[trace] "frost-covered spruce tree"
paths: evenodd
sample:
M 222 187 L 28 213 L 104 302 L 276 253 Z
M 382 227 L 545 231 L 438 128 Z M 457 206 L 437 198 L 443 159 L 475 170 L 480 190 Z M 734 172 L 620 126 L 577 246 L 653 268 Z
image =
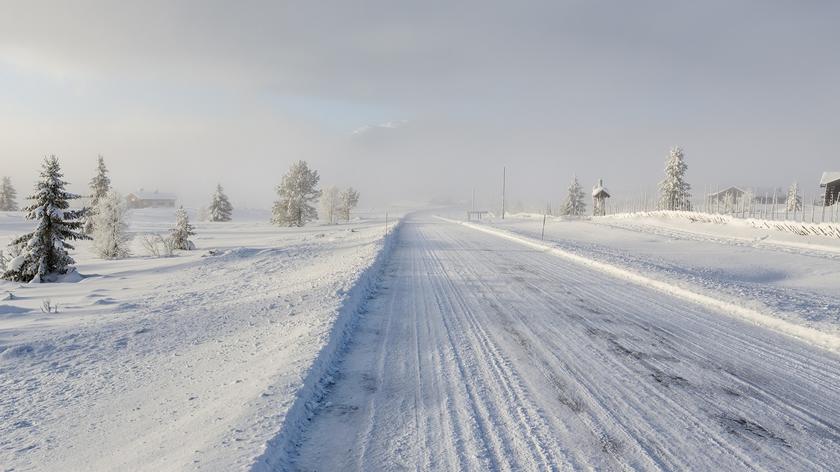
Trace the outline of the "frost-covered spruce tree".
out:
M 131 238 L 127 232 L 128 226 L 126 220 L 128 210 L 126 202 L 121 195 L 114 191 L 110 191 L 104 196 L 100 197 L 94 210 L 93 223 L 93 246 L 99 256 L 106 259 L 121 259 L 130 256 L 129 245 Z
M 91 209 L 85 221 L 84 230 L 86 234 L 92 234 L 94 230 L 94 219 L 98 206 L 99 201 L 107 195 L 111 187 L 108 175 L 108 170 L 105 165 L 103 156 L 99 155 L 98 157 L 97 174 L 91 180 L 89 184 L 91 191 Z
M 579 216 L 584 214 L 585 210 L 584 192 L 575 175 L 572 180 L 568 188 L 568 194 L 562 208 L 562 215 L 567 216 Z
M 17 211 L 17 203 L 16 201 L 17 193 L 9 177 L 3 177 L 0 183 L 0 211 Z
M 799 193 L 798 183 L 794 182 L 790 187 L 788 192 L 787 197 L 786 203 L 788 212 L 794 212 L 802 210 L 802 199 Z
M 349 187 L 342 191 L 339 197 L 340 200 L 339 211 L 343 219 L 348 222 L 350 221 L 350 216 L 351 210 L 355 208 L 358 204 L 359 198 L 359 193 L 351 187 Z
M 675 145 L 670 151 L 665 170 L 665 179 L 659 183 L 660 195 L 660 208 L 666 210 L 691 210 L 690 195 L 690 186 L 685 180 L 685 176 L 687 169 L 687 165 L 685 162 L 683 150 L 679 147 Z
M 336 222 L 338 209 L 340 204 L 339 195 L 339 190 L 336 186 L 331 186 L 323 189 L 320 201 L 323 219 L 329 224 L 333 224 Z
M 277 188 L 278 200 L 274 203 L 273 210 L 272 222 L 282 226 L 294 226 L 301 227 L 318 217 L 316 208 L 312 205 L 320 197 L 321 192 L 317 187 L 320 178 L 317 171 L 311 170 L 305 161 L 298 161 L 292 165 L 288 172 L 283 177 L 281 183 Z
M 208 210 L 208 219 L 212 222 L 225 222 L 231 220 L 233 208 L 227 196 L 224 192 L 223 187 L 218 183 L 216 190 L 213 196 L 211 204 Z
M 170 236 L 172 240 L 174 249 L 189 250 L 195 249 L 195 246 L 193 242 L 189 240 L 189 237 L 195 235 L 194 227 L 189 222 L 188 214 L 182 205 L 176 212 L 176 222 L 175 227 L 170 230 Z
M 82 198 L 65 190 L 66 182 L 62 180 L 59 162 L 54 155 L 45 159 L 35 193 L 27 198 L 34 202 L 25 208 L 27 218 L 38 222 L 36 229 L 13 240 L 11 244 L 18 255 L 8 263 L 2 278 L 13 281 L 26 282 L 34 281 L 41 282 L 50 281 L 54 276 L 74 270 L 72 266 L 75 262 L 66 251 L 74 249 L 66 240 L 91 239 L 80 231 L 83 223 L 79 220 L 87 214 L 87 209 L 69 210 L 69 200 Z

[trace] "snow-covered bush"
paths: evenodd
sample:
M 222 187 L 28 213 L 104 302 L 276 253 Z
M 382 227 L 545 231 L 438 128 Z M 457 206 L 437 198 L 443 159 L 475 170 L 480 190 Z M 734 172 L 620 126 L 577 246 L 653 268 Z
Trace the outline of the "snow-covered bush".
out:
M 666 165 L 665 172 L 665 179 L 659 184 L 660 194 L 660 209 L 667 210 L 691 210 L 690 195 L 691 186 L 685 180 L 685 176 L 687 169 L 687 165 L 685 162 L 683 150 L 680 147 L 676 146 L 671 149 Z
M 350 213 L 357 205 L 359 201 L 359 193 L 353 187 L 349 187 L 342 191 L 339 197 L 340 202 L 338 210 L 344 220 L 348 222 L 350 221 Z
M 794 182 L 789 189 L 786 201 L 786 210 L 789 212 L 796 212 L 802 210 L 802 198 L 799 192 L 798 183 Z
M 101 199 L 105 198 L 110 190 L 110 179 L 108 176 L 108 171 L 104 163 L 104 157 L 98 155 L 97 175 L 91 179 L 90 183 L 91 195 L 90 211 L 85 220 L 84 229 L 85 233 L 90 235 L 93 234 L 95 222 L 94 222 L 98 204 Z
M 17 204 L 16 199 L 17 193 L 9 177 L 3 177 L 0 181 L 0 211 L 17 211 Z
M 83 224 L 80 220 L 86 215 L 87 209 L 69 210 L 69 200 L 82 198 L 65 190 L 66 182 L 62 180 L 59 162 L 54 155 L 45 159 L 39 181 L 36 186 L 36 192 L 28 198 L 34 202 L 24 209 L 27 219 L 38 220 L 36 229 L 13 240 L 11 244 L 19 254 L 7 264 L 7 270 L 1 275 L 4 279 L 23 282 L 38 281 L 48 281 L 53 275 L 64 274 L 72 270 L 75 262 L 66 251 L 74 249 L 66 240 L 91 239 L 80 230 Z
M 170 230 L 170 236 L 174 249 L 187 250 L 192 250 L 196 248 L 193 242 L 189 240 L 189 237 L 195 235 L 194 227 L 190 223 L 186 210 L 181 206 L 176 212 L 176 222 L 175 227 Z
M 128 210 L 125 200 L 114 190 L 99 198 L 93 217 L 93 246 L 99 256 L 106 259 L 120 259 L 130 256 L 129 242 L 131 238 L 127 231 L 128 227 L 126 220 Z
M 575 175 L 570 183 L 567 196 L 561 211 L 562 215 L 567 216 L 580 216 L 584 214 L 585 210 L 584 192 Z
M 233 208 L 221 185 L 217 184 L 216 190 L 213 196 L 211 204 L 208 211 L 208 220 L 214 222 L 225 222 L 231 220 Z
M 313 204 L 321 196 L 321 191 L 317 188 L 320 178 L 318 172 L 310 169 L 306 161 L 298 161 L 292 165 L 290 169 L 283 177 L 281 183 L 276 189 L 279 198 L 274 204 L 272 211 L 272 222 L 282 226 L 294 226 L 301 227 L 318 217 L 317 211 Z

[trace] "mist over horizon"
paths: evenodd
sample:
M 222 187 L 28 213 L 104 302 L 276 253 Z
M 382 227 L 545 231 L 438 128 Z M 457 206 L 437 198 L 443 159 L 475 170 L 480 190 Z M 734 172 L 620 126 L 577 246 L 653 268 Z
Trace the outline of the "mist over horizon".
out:
M 534 208 L 561 201 L 573 174 L 587 190 L 601 178 L 617 197 L 654 190 L 671 146 L 685 149 L 689 180 L 698 196 L 709 186 L 784 187 L 797 180 L 805 193 L 816 193 L 821 172 L 836 170 L 840 66 L 836 56 L 840 5 L 830 3 L 732 2 L 531 2 L 519 5 L 497 2 L 399 4 L 388 2 L 298 4 L 266 1 L 233 6 L 224 2 L 147 2 L 132 6 L 90 1 L 80 6 L 34 2 L 8 4 L 0 24 L 0 173 L 11 177 L 22 199 L 32 189 L 44 155 L 57 154 L 73 191 L 85 192 L 100 153 L 104 156 L 115 188 L 124 194 L 142 188 L 176 193 L 186 206 L 205 206 L 218 182 L 224 186 L 235 207 L 269 208 L 275 198 L 274 188 L 293 161 L 305 160 L 321 174 L 321 185 L 355 186 L 362 193 L 361 207 L 434 200 L 469 201 L 474 189 L 479 205 L 492 210 L 499 204 L 502 166 L 508 167 L 508 204 Z

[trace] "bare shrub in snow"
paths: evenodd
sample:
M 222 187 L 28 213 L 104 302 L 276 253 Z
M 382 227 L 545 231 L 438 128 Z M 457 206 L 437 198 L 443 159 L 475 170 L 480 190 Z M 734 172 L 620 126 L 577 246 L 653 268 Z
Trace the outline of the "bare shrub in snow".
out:
M 350 212 L 358 205 L 359 199 L 359 193 L 353 187 L 349 187 L 342 191 L 339 197 L 340 203 L 338 210 L 344 220 L 348 222 L 350 221 Z
M 171 237 L 164 237 L 158 234 L 145 234 L 141 239 L 141 244 L 147 254 L 153 257 L 169 257 L 173 256 L 175 247 L 174 248 L 174 243 Z
M 324 189 L 320 200 L 323 219 L 329 224 L 333 224 L 336 222 L 338 215 L 338 209 L 340 204 L 339 197 L 339 189 L 333 185 Z
M 294 226 L 301 227 L 318 217 L 317 211 L 313 204 L 320 197 L 321 192 L 318 188 L 318 183 L 320 179 L 318 172 L 310 169 L 306 161 L 298 161 L 292 165 L 288 172 L 283 177 L 281 183 L 277 188 L 278 199 L 274 204 L 272 211 L 272 222 L 282 226 Z
M 188 237 L 195 235 L 194 227 L 190 223 L 186 210 L 181 206 L 176 212 L 176 222 L 175 227 L 170 230 L 170 236 L 174 249 L 187 250 L 191 250 L 195 249 L 195 245 Z
M 114 190 L 99 198 L 92 220 L 93 228 L 94 249 L 100 257 L 107 259 L 120 259 L 130 256 L 129 245 L 131 238 L 127 231 L 128 227 L 126 219 L 128 209 L 125 200 Z
M 43 299 L 42 304 L 41 311 L 45 313 L 58 313 L 59 308 L 58 304 L 53 304 L 50 299 Z
M 22 282 L 39 281 L 47 281 L 49 275 L 64 274 L 73 269 L 74 261 L 66 251 L 74 249 L 66 240 L 91 239 L 80 230 L 83 224 L 80 219 L 86 216 L 87 209 L 69 210 L 69 200 L 81 198 L 80 196 L 65 191 L 66 182 L 62 180 L 62 175 L 58 161 L 55 156 L 45 158 L 39 181 L 36 186 L 36 192 L 28 198 L 34 202 L 23 210 L 27 212 L 26 219 L 37 220 L 36 229 L 15 239 L 10 243 L 19 251 L 17 256 L 9 262 L 7 269 L 2 275 L 4 279 Z
M 676 146 L 671 149 L 667 162 L 666 160 L 665 179 L 659 183 L 660 195 L 659 209 L 668 210 L 691 210 L 690 195 L 691 186 L 685 180 L 685 176 L 687 169 L 687 165 L 685 162 L 683 150 L 680 147 Z

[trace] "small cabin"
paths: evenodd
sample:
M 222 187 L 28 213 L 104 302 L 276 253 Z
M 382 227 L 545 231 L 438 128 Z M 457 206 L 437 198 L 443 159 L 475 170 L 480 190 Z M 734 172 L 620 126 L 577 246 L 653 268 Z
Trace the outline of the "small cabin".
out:
M 824 206 L 830 206 L 837 202 L 840 197 L 840 171 L 833 172 L 823 172 L 820 182 L 820 188 L 824 188 Z
M 593 216 L 606 216 L 606 199 L 611 197 L 607 189 L 604 185 L 602 179 L 599 179 L 598 183 L 594 186 L 592 191 L 593 203 Z
M 147 192 L 142 190 L 135 192 L 129 193 L 126 197 L 128 207 L 133 209 L 150 208 L 171 208 L 175 207 L 176 199 L 176 195 L 169 193 L 163 193 L 156 190 L 153 192 Z
M 736 203 L 741 201 L 747 193 L 746 191 L 738 187 L 732 186 L 707 195 L 708 202 L 713 204 L 718 203 L 724 204 L 729 203 Z

